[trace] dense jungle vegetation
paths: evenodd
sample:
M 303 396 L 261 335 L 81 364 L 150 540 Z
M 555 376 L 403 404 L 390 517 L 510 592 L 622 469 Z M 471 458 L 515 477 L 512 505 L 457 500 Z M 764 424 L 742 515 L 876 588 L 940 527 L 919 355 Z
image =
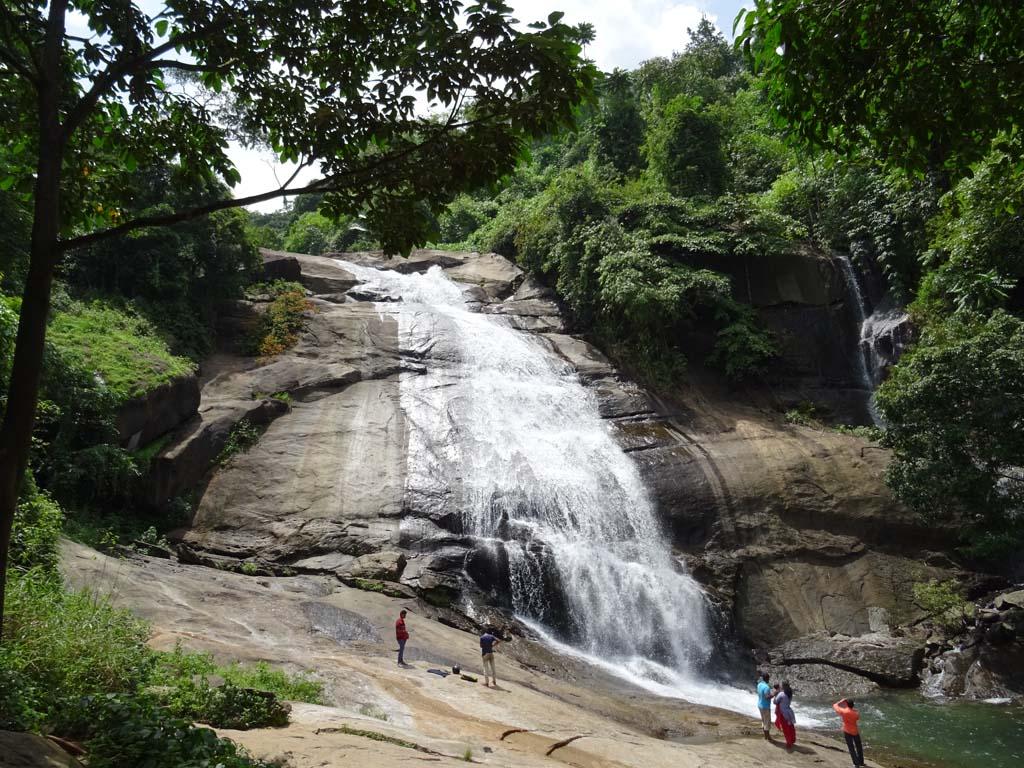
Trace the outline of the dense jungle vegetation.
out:
M 101 545 L 153 540 L 188 515 L 188 499 L 158 511 L 140 509 L 133 492 L 157 446 L 123 447 L 113 422 L 123 402 L 195 367 L 214 347 L 218 310 L 258 278 L 258 246 L 313 253 L 420 244 L 500 252 L 558 292 L 574 323 L 647 384 L 669 390 L 694 366 L 718 371 L 725 381 L 758 383 L 777 346 L 729 275 L 732 262 L 800 249 L 844 250 L 865 270 L 880 269 L 893 297 L 912 313 L 917 339 L 877 394 L 887 428 L 877 439 L 895 453 L 888 480 L 896 496 L 926 517 L 962 523 L 966 556 L 999 567 L 1024 544 L 1024 149 L 1019 131 L 1024 83 L 1019 63 L 1024 21 L 999 16 L 1001 4 L 975 4 L 983 18 L 966 17 L 947 0 L 928 0 L 905 12 L 866 2 L 861 27 L 788 2 L 758 2 L 734 47 L 707 21 L 691 32 L 678 54 L 598 77 L 594 97 L 577 56 L 586 33 L 551 21 L 552 81 L 538 104 L 487 93 L 495 106 L 515 114 L 517 130 L 448 137 L 417 156 L 408 137 L 435 129 L 405 112 L 375 115 L 337 140 L 358 145 L 345 160 L 394 152 L 401 164 L 384 176 L 359 176 L 366 187 L 311 188 L 274 214 L 254 214 L 232 209 L 220 133 L 204 107 L 196 131 L 183 128 L 191 113 L 162 105 L 161 122 L 119 129 L 118 94 L 75 149 L 65 236 L 79 241 L 56 259 L 36 413 L 10 541 L 9 597 L 0 650 L 0 727 L 39 727 L 67 719 L 67 730 L 96 741 L 97 767 L 120 747 L 108 738 L 120 720 L 153 735 L 132 754 L 139 759 L 177 744 L 188 753 L 151 764 L 248 764 L 231 746 L 189 729 L 183 719 L 215 705 L 181 682 L 211 662 L 157 656 L 144 648 L 145 627 L 101 602 L 65 593 L 56 575 L 57 540 L 62 531 Z M 0 177 L 0 392 L 10 390 L 18 324 L 31 271 L 34 166 L 40 148 L 23 120 L 5 121 L 0 151 L 9 173 Z M 241 99 L 245 129 L 272 135 L 283 160 L 282 136 L 317 152 L 322 122 L 295 127 L 256 108 L 253 93 Z M 937 60 L 928 40 L 903 42 L 906 55 L 881 72 L 877 52 L 891 45 L 885 34 L 944 26 L 947 46 Z M 9 114 L 27 104 L 17 65 L 0 58 L 0 96 Z M 115 19 L 113 10 L 95 23 L 124 42 L 151 20 Z M 179 710 L 152 700 L 143 689 L 175 675 Z M 122 83 L 142 105 L 164 97 L 152 78 Z M 425 62 L 457 82 L 451 59 Z M 528 43 L 511 37 L 501 67 Z M 202 51 L 217 70 L 232 51 Z M 143 223 L 100 239 L 86 233 L 116 230 L 125 222 Z M 202 209 L 211 215 L 177 221 L 178 212 Z M 205 87 L 226 90 L 218 75 L 206 74 Z M 380 99 L 393 107 L 401 90 L 385 90 Z M 396 231 L 394 221 L 414 220 L 414 232 Z M 128 151 L 161 140 L 165 151 Z M 415 18 L 400 23 L 414 45 Z M 253 74 L 272 50 L 245 64 Z M 197 157 L 206 151 L 215 159 L 196 170 Z M 15 418 L 4 394 L 5 424 Z M 804 88 L 809 71 L 819 90 Z M 84 623 L 104 630 L 78 634 Z M 17 22 L 4 16 L 0 34 Z

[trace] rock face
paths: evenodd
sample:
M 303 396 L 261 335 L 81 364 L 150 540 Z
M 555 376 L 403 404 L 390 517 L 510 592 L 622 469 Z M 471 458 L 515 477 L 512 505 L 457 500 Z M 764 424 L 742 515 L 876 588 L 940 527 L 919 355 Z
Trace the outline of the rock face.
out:
M 855 674 L 887 687 L 907 688 L 917 686 L 925 650 L 918 641 L 908 638 L 896 638 L 884 633 L 875 635 L 869 634 L 858 637 L 822 634 L 808 636 L 783 644 L 772 652 L 772 660 L 776 665 L 787 666 L 811 664 L 828 666 Z
M 197 412 L 200 401 L 200 390 L 197 377 L 190 375 L 177 378 L 123 404 L 118 410 L 115 421 L 121 443 L 131 450 L 144 446 L 175 428 Z
M 6 768 L 81 768 L 82 764 L 50 740 L 35 734 L 0 731 L 0 755 L 2 755 L 2 765 Z
M 782 648 L 774 655 L 779 664 L 857 676 L 889 685 L 910 685 L 918 672 L 910 643 L 886 637 L 891 628 L 921 617 L 909 600 L 912 581 L 948 575 L 952 565 L 942 554 L 951 539 L 945 530 L 923 527 L 891 499 L 881 479 L 887 458 L 883 451 L 854 437 L 788 425 L 767 409 L 765 391 L 726 391 L 696 373 L 671 399 L 656 398 L 619 373 L 600 351 L 568 331 L 554 294 L 496 255 L 417 251 L 407 260 L 387 260 L 373 253 L 344 254 L 349 262 L 410 273 L 438 267 L 463 286 L 463 293 L 480 312 L 505 316 L 515 328 L 535 334 L 579 373 L 622 448 L 634 458 L 679 557 L 708 588 L 733 631 L 748 648 Z M 245 561 L 269 570 L 332 574 L 350 584 L 388 585 L 398 594 L 411 590 L 438 607 L 470 600 L 483 611 L 511 608 L 499 587 L 507 578 L 508 564 L 461 530 L 461 518 L 446 487 L 420 483 L 416 494 L 407 493 L 409 428 L 399 395 L 399 378 L 417 376 L 450 354 L 439 319 L 413 313 L 404 322 L 438 330 L 413 349 L 400 349 L 395 316 L 371 301 L 382 299 L 331 258 L 265 253 L 267 260 L 295 259 L 316 306 L 297 345 L 269 362 L 225 357 L 206 367 L 201 410 L 156 459 L 152 496 L 159 500 L 197 489 L 200 503 L 183 543 L 204 556 Z M 828 261 L 809 255 L 774 273 L 773 282 L 751 277 L 751 300 L 763 310 L 808 302 L 826 312 L 837 300 Z M 258 443 L 209 474 L 233 427 L 244 418 L 265 429 Z M 812 636 L 814 652 L 797 653 L 786 643 Z M 838 642 L 822 632 L 846 635 L 840 654 Z M 288 392 L 290 405 L 267 395 Z M 824 663 L 838 653 L 843 665 Z

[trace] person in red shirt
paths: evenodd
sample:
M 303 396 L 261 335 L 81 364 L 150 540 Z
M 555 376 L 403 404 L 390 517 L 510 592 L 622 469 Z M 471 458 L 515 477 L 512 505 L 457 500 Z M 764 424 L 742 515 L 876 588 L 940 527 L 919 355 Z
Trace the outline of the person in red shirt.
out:
M 865 765 L 862 742 L 859 732 L 858 722 L 860 716 L 854 705 L 854 701 L 849 699 L 843 699 L 833 705 L 833 710 L 842 718 L 842 731 L 855 768 L 859 768 Z
M 406 666 L 404 659 L 404 651 L 409 635 L 408 631 L 406 627 L 405 618 L 408 612 L 404 609 L 400 611 L 400 615 L 395 624 L 396 639 L 398 643 L 398 666 Z

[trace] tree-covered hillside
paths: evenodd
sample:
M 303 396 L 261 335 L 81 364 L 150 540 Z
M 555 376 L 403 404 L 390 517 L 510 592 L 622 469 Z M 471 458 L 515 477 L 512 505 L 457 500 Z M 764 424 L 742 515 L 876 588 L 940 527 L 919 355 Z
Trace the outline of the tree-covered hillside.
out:
M 808 247 L 848 253 L 865 274 L 880 274 L 892 299 L 910 309 L 919 339 L 877 394 L 888 427 L 880 441 L 895 451 L 889 481 L 897 496 L 926 516 L 973 521 L 965 530 L 975 553 L 1000 560 L 1020 542 L 1024 455 L 1024 323 L 1024 232 L 1019 211 L 1024 202 L 1021 142 L 1010 119 L 970 140 L 949 134 L 948 161 L 885 151 L 899 140 L 891 135 L 887 145 L 855 130 L 842 142 L 809 142 L 797 115 L 781 99 L 778 73 L 734 47 L 705 20 L 678 55 L 646 61 L 637 70 L 608 72 L 600 83 L 599 101 L 583 113 L 579 130 L 537 143 L 528 162 L 498 188 L 460 196 L 438 220 L 438 241 L 455 247 L 497 251 L 557 289 L 578 325 L 651 384 L 672 387 L 688 362 L 709 365 L 731 378 L 756 377 L 772 357 L 776 343 L 743 300 L 743 286 L 729 285 L 729 261 Z M 1003 115 L 993 107 L 993 126 Z

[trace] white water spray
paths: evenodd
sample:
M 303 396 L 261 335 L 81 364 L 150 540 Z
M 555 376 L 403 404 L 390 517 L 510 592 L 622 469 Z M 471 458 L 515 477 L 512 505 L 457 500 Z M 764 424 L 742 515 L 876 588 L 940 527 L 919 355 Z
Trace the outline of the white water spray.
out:
M 514 610 L 527 621 L 533 621 L 552 643 L 568 644 L 575 653 L 651 690 L 751 713 L 752 694 L 699 681 L 697 672 L 713 652 L 706 599 L 698 584 L 673 557 L 634 462 L 616 443 L 599 413 L 595 397 L 581 384 L 574 371 L 538 337 L 513 329 L 503 316 L 473 312 L 459 288 L 437 266 L 422 274 L 401 274 L 338 261 L 363 283 L 362 289 L 379 295 L 378 311 L 397 317 L 401 352 L 425 359 L 425 373 L 402 375 L 399 398 L 409 426 L 407 495 L 410 500 L 455 493 L 454 506 L 461 510 L 464 531 L 507 553 Z M 556 584 L 561 597 L 550 592 Z

